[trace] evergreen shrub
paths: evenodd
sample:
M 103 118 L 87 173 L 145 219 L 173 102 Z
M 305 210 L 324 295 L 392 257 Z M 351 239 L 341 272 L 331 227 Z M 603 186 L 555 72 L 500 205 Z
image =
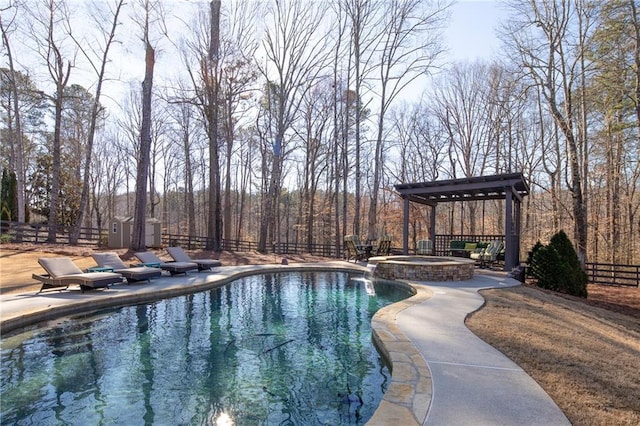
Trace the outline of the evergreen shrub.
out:
M 542 288 L 548 289 L 581 297 L 587 297 L 587 276 L 581 265 L 576 252 L 571 242 L 562 229 L 551 238 L 549 245 L 543 245 L 538 242 L 531 251 L 529 263 L 532 276 L 537 279 L 537 285 Z

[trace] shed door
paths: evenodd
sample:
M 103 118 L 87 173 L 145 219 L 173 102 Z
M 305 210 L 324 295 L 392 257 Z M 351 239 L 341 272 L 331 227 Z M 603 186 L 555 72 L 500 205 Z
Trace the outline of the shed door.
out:
M 154 232 L 154 228 L 153 224 L 146 223 L 145 228 L 145 245 L 148 247 L 154 247 L 155 245 Z

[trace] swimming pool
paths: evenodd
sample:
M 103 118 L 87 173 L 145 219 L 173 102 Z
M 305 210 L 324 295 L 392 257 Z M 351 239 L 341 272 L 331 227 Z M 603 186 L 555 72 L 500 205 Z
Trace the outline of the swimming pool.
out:
M 370 418 L 378 405 L 389 381 L 389 373 L 371 342 L 371 317 L 381 307 L 410 296 L 406 290 L 380 282 L 353 279 L 352 275 L 340 272 L 292 272 L 245 277 L 218 289 L 143 305 L 122 308 L 66 319 L 46 328 L 33 328 L 2 340 L 1 367 L 2 424 L 209 424 L 228 420 L 236 424 L 362 424 Z

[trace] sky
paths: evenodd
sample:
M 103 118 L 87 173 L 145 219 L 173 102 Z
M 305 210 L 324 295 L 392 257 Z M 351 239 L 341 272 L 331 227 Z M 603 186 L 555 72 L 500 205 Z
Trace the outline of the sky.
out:
M 449 51 L 441 58 L 446 65 L 458 61 L 467 61 L 472 62 L 479 59 L 487 59 L 499 53 L 500 44 L 495 33 L 501 19 L 505 18 L 504 0 L 458 0 L 450 9 L 451 15 L 450 22 L 444 32 L 444 39 Z M 121 61 L 125 58 L 131 59 L 139 56 L 141 49 L 138 45 L 138 34 L 129 34 L 130 41 L 114 47 L 112 59 L 117 62 Z M 123 102 L 121 93 L 128 92 L 128 84 L 107 82 L 103 94 L 103 103 L 115 106 Z M 121 71 L 116 73 L 116 77 L 133 80 L 137 82 L 142 80 L 144 69 L 143 64 L 134 65 L 130 64 Z M 165 61 L 175 62 L 177 58 L 160 54 L 159 61 L 160 66 Z M 168 4 L 175 6 L 186 0 L 177 0 Z M 74 4 L 78 6 L 89 0 L 78 0 Z M 163 69 L 175 69 L 172 65 L 158 68 Z M 107 99 L 106 93 L 114 94 L 111 99 Z M 72 80 L 82 78 L 72 74 Z
M 445 32 L 446 43 L 449 47 L 448 61 L 472 61 L 483 58 L 488 58 L 499 53 L 500 44 L 495 31 L 499 24 L 500 19 L 505 18 L 506 14 L 502 1 L 476 0 L 461 0 L 452 6 L 450 23 Z

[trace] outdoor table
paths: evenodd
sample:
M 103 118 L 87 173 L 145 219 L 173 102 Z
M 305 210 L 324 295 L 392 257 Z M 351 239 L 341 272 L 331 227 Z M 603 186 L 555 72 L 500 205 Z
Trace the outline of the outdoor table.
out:
M 101 267 L 95 266 L 97 267 L 93 267 L 87 268 L 87 272 L 113 272 L 114 270 L 114 268 L 110 267 Z
M 132 266 L 140 267 L 143 266 L 149 267 L 160 268 L 161 266 L 161 264 L 157 262 L 151 262 L 149 263 L 137 263 Z
M 367 259 L 372 256 L 373 245 L 371 244 L 363 244 L 357 246 L 358 249 L 364 251 Z

